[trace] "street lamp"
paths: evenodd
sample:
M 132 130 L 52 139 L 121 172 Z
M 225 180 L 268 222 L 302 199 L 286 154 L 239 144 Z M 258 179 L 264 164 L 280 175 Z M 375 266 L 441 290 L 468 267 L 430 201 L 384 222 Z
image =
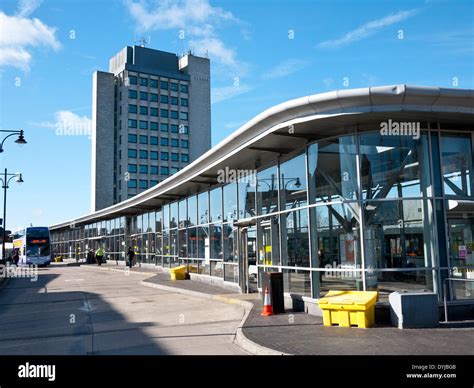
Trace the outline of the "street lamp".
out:
M 27 142 L 24 137 L 24 131 L 22 130 L 0 130 L 0 132 L 5 133 L 9 133 L 2 141 L 0 144 L 0 153 L 4 152 L 3 145 L 6 139 L 12 136 L 17 135 L 18 135 L 18 137 L 15 141 L 16 144 L 22 145 L 27 144 Z
M 4 178 L 0 178 L 0 180 L 2 183 L 2 187 L 4 190 L 4 198 L 3 221 L 3 230 L 2 253 L 2 260 L 5 260 L 5 251 L 6 229 L 6 207 L 7 201 L 6 203 L 8 185 L 11 180 L 15 179 L 18 184 L 24 183 L 21 173 L 9 174 L 6 168 L 4 174 Z

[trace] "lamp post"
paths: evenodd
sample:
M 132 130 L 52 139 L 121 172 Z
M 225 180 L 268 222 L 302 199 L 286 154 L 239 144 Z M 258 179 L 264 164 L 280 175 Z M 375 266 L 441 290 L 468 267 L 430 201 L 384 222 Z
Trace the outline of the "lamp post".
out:
M 15 141 L 16 144 L 22 145 L 27 144 L 27 143 L 24 137 L 24 131 L 22 130 L 0 130 L 0 133 L 9 133 L 2 141 L 0 144 L 0 153 L 4 152 L 3 146 L 6 139 L 12 136 L 17 135 L 18 135 L 18 137 Z
M 7 191 L 9 183 L 14 177 L 19 184 L 24 182 L 22 178 L 22 173 L 9 174 L 6 168 L 4 171 L 4 177 L 0 179 L 2 183 L 2 187 L 4 190 L 4 197 L 3 220 L 3 230 L 2 253 L 2 260 L 5 260 L 5 249 L 6 229 L 6 217 Z

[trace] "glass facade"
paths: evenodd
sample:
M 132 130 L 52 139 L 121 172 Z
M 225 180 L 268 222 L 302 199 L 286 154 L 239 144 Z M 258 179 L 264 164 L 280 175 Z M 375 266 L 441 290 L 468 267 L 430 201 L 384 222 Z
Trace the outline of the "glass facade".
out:
M 267 270 L 283 272 L 285 293 L 318 298 L 329 290 L 377 290 L 382 303 L 392 291 L 432 290 L 442 296 L 443 280 L 447 275 L 463 278 L 474 278 L 474 201 L 472 197 L 472 134 L 468 132 L 441 130 L 422 130 L 419 137 L 399 136 L 383 136 L 378 132 L 358 132 L 314 142 L 257 170 L 254 179 L 243 179 L 212 187 L 167 204 L 152 212 L 132 217 L 97 222 L 73 229 L 52 230 L 56 254 L 68 254 L 76 242 L 87 247 L 105 243 L 111 259 L 123 260 L 126 244 L 134 245 L 140 262 L 169 267 L 185 264 L 190 272 L 241 284 L 239 266 L 249 265 L 249 277 Z M 459 283 L 450 290 L 450 297 L 459 300 L 474 297 L 473 283 Z

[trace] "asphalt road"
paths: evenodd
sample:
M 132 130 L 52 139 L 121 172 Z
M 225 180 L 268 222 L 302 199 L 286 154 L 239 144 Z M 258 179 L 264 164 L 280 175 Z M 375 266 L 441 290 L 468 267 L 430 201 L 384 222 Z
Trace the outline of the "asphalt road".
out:
M 11 278 L 4 288 L 0 290 L 0 355 L 31 355 L 138 354 L 142 355 L 157 354 L 169 355 L 198 354 L 234 355 L 247 353 L 232 342 L 236 330 L 244 314 L 242 307 L 167 291 L 144 287 L 139 284 L 145 276 L 92 269 L 87 267 L 41 267 L 37 281 L 25 278 Z

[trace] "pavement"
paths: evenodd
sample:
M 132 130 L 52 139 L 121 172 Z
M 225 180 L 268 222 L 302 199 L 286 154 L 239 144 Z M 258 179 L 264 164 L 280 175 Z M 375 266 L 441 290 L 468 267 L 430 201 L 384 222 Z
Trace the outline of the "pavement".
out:
M 189 280 L 171 281 L 169 275 L 159 268 L 136 266 L 130 270 L 111 262 L 101 266 L 85 265 L 75 268 L 75 262 L 66 262 L 53 265 L 55 271 L 66 271 L 60 275 L 74 279 L 82 273 L 88 278 L 87 284 L 80 282 L 81 292 L 92 291 L 99 293 L 96 299 L 104 299 L 120 313 L 119 323 L 111 324 L 110 317 L 103 322 L 96 312 L 91 312 L 94 338 L 101 338 L 103 342 L 94 342 L 92 354 L 128 354 L 121 344 L 113 345 L 115 327 L 123 332 L 132 321 L 146 326 L 134 329 L 137 346 L 127 350 L 134 354 L 243 354 L 276 355 L 292 354 L 297 355 L 474 355 L 474 321 L 452 322 L 433 329 L 401 329 L 380 325 L 369 329 L 330 327 L 323 326 L 322 318 L 290 310 L 285 313 L 268 317 L 261 317 L 262 302 L 258 294 L 237 294 L 224 288 Z M 0 334 L 0 355 L 5 343 Z M 94 297 L 89 295 L 86 299 L 95 305 Z M 115 302 L 115 298 L 124 299 L 124 304 Z M 176 324 L 176 315 L 185 323 Z M 0 293 L 0 306 L 3 299 L 5 290 Z M 140 304 L 146 307 L 146 311 L 135 307 Z M 89 277 L 95 281 L 87 288 Z M 156 314 L 151 314 L 150 307 L 156 310 Z M 10 282 L 5 288 L 13 287 Z M 2 323 L 4 313 L 0 313 Z M 136 287 L 137 283 L 144 287 Z M 170 319 L 175 321 L 172 325 Z
M 146 355 L 191 355 L 195 354 L 242 355 L 249 354 L 234 342 L 236 331 L 246 312 L 242 306 L 225 303 L 215 300 L 204 300 L 198 297 L 139 285 L 144 276 L 129 275 L 113 271 L 102 271 L 90 266 L 81 266 L 58 263 L 49 267 L 38 269 L 38 278 L 36 282 L 28 278 L 11 278 L 0 292 L 0 320 L 2 327 L 0 334 L 0 355 L 82 355 L 86 354 L 101 355 L 121 355 L 125 354 Z

